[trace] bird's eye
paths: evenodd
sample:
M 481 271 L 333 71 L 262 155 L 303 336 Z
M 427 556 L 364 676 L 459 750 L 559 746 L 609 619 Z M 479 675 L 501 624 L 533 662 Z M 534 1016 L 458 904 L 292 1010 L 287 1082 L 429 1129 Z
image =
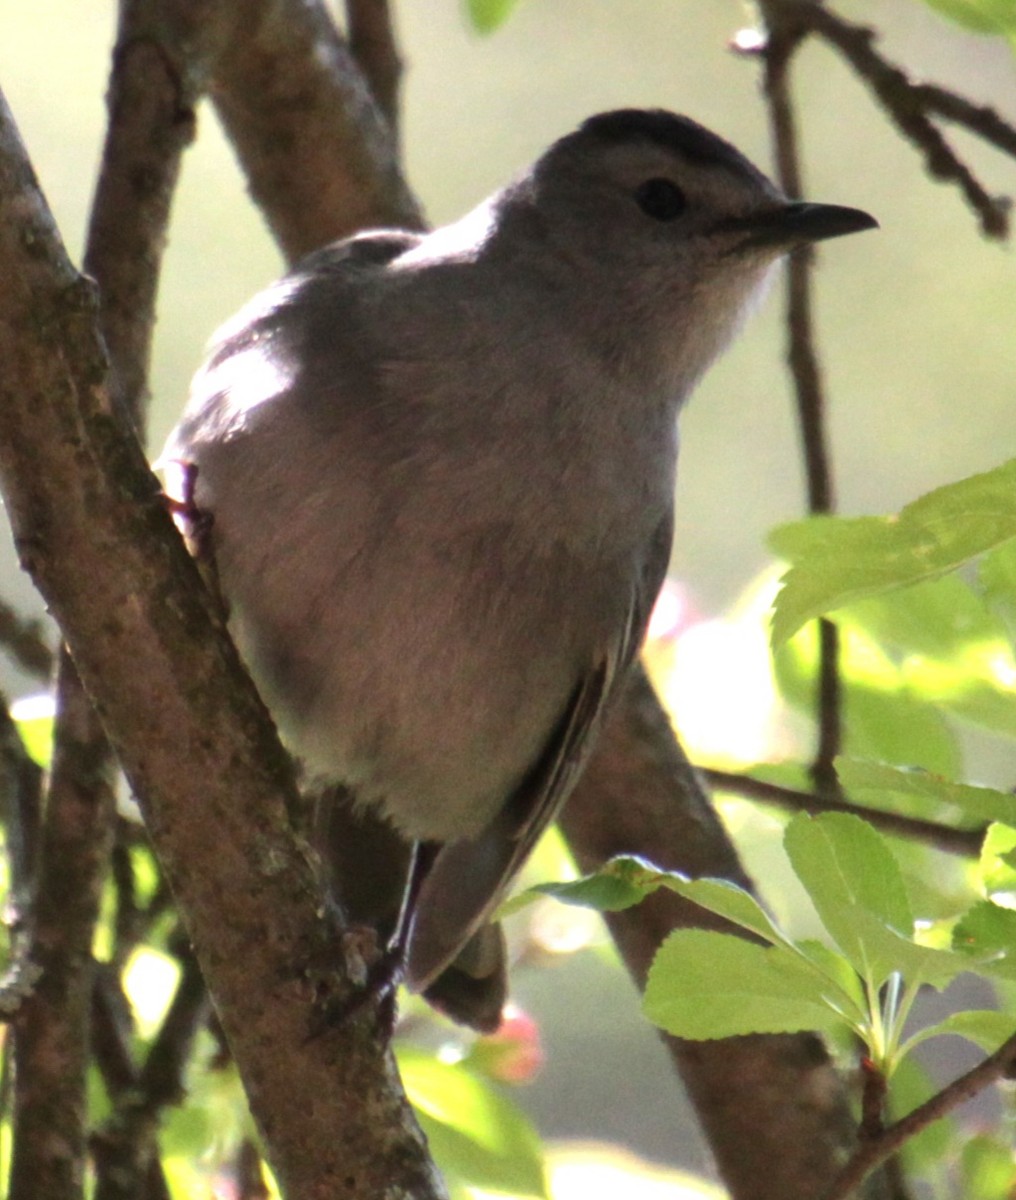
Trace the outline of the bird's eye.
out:
M 685 194 L 680 187 L 669 179 L 660 177 L 650 179 L 639 185 L 635 192 L 635 198 L 643 212 L 657 221 L 672 221 L 683 213 L 687 205 Z

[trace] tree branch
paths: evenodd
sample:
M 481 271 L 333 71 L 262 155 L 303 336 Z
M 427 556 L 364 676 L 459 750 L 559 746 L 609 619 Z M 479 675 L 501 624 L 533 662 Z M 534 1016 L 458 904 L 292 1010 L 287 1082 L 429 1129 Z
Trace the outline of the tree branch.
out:
M 389 1188 L 419 1198 L 442 1193 L 387 1053 L 381 1050 L 366 1018 L 307 1042 L 321 990 L 349 995 L 343 976 L 308 977 L 308 965 L 337 958 L 333 933 L 320 918 L 315 876 L 290 830 L 285 803 L 296 801 L 290 765 L 196 570 L 159 499 L 158 488 L 110 393 L 92 286 L 75 273 L 66 257 L 5 103 L 0 106 L 0 278 L 0 476 L 19 554 L 55 614 L 142 806 L 151 833 L 182 910 L 287 1200 L 377 1196 Z
M 395 37 L 391 10 L 388 0 L 345 0 L 346 19 L 350 51 L 369 85 L 377 105 L 389 123 L 393 133 L 397 132 L 399 124 L 399 93 L 403 67 Z
M 939 850 L 967 857 L 977 857 L 987 828 L 959 829 L 923 819 L 872 808 L 836 798 L 795 790 L 737 773 L 711 768 L 699 768 L 700 775 L 714 788 L 787 809 L 815 814 L 826 812 L 841 812 L 859 816 L 873 825 L 889 833 L 923 842 Z
M 848 61 L 858 76 L 867 84 L 899 132 L 921 152 L 930 176 L 956 184 L 978 217 L 982 231 L 988 238 L 1005 239 L 1009 233 L 1009 199 L 991 196 L 954 151 L 930 118 L 936 115 L 950 120 L 1010 155 L 1016 157 L 1016 128 L 988 106 L 978 106 L 940 86 L 914 83 L 898 65 L 888 60 L 875 49 L 875 30 L 846 21 L 817 0 L 762 0 L 761 6 L 769 29 L 792 28 L 797 38 L 811 32 L 824 39 Z
M 814 331 L 811 279 L 815 251 L 803 247 L 792 254 L 787 265 L 786 318 L 789 369 L 793 381 L 805 467 L 809 514 L 823 514 L 833 511 L 834 501 L 831 463 L 825 417 L 826 402 Z M 796 120 L 787 72 L 802 35 L 796 25 L 785 20 L 786 4 L 762 2 L 762 10 L 769 28 L 769 38 L 763 51 L 764 85 L 780 185 L 790 198 L 801 199 L 803 192 Z M 810 773 L 817 792 L 836 797 L 840 790 L 834 764 L 842 743 L 842 693 L 839 669 L 839 633 L 834 622 L 819 619 L 819 667 L 816 704 L 819 736 Z
M 948 1085 L 906 1116 L 875 1136 L 865 1140 L 848 1163 L 836 1177 L 834 1183 L 823 1195 L 823 1200 L 846 1200 L 873 1169 L 899 1150 L 906 1141 L 935 1121 L 943 1117 L 986 1087 L 1012 1072 L 1016 1064 L 1016 1033 L 994 1053 L 977 1066 Z
M 21 618 L 13 608 L 0 600 L 0 644 L 21 669 L 40 680 L 48 680 L 52 674 L 54 655 L 45 639 L 42 621 Z
M 314 0 L 248 0 L 242 7 L 242 34 L 232 38 L 215 66 L 212 90 L 216 110 L 240 160 L 252 194 L 289 262 L 325 243 L 367 227 L 392 226 L 421 228 L 422 215 L 400 172 L 392 130 L 372 100 L 369 87 L 323 5 Z

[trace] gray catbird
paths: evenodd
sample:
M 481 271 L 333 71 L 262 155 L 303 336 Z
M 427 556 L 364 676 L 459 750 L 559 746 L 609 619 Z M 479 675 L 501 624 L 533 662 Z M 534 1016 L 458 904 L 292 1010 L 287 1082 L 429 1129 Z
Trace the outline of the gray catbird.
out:
M 502 893 L 568 795 L 640 643 L 670 553 L 678 409 L 736 331 L 774 260 L 796 246 L 870 228 L 875 220 L 854 208 L 791 202 L 731 145 L 690 120 L 662 111 L 623 110 L 596 115 L 550 147 L 528 171 L 461 220 L 427 235 L 387 230 L 361 235 L 314 252 L 223 328 L 162 457 L 182 508 L 211 517 L 209 535 L 235 638 L 284 738 L 311 775 L 339 786 L 373 821 L 380 843 L 371 869 L 391 876 L 383 846 L 415 845 L 415 857 L 397 856 L 402 913 L 386 925 L 409 986 L 441 1001 L 439 977 L 454 963 L 474 978 L 498 973 L 500 953 L 486 923 Z M 485 1028 L 496 1024 L 501 992 L 483 1008 L 444 1003 L 459 1018 Z

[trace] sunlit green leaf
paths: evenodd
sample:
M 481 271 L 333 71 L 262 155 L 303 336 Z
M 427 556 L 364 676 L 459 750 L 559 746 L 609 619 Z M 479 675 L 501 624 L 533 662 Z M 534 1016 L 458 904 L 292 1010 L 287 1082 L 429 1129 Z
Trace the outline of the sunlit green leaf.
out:
M 974 32 L 985 34 L 1003 34 L 1016 32 L 1016 4 L 1011 0 L 923 0 L 927 5 L 961 26 Z
M 667 887 L 704 908 L 761 937 L 772 944 L 779 944 L 787 941 L 755 898 L 744 889 L 726 880 L 708 878 L 692 880 L 673 875 L 666 880 Z
M 1016 606 L 1016 581 L 1004 573 L 1011 567 L 1016 574 L 1016 541 L 984 557 L 980 571 L 994 582 L 990 608 L 986 587 L 976 590 L 957 574 L 921 583 L 847 605 L 836 616 L 842 635 L 851 638 L 851 629 L 859 628 L 898 658 L 899 681 L 931 705 L 948 707 L 955 715 L 1016 738 L 1016 659 L 1013 648 L 1016 620 L 1010 631 L 1005 621 L 1004 601 Z
M 911 941 L 912 919 L 902 875 L 887 842 L 868 823 L 852 815 L 831 813 L 813 817 L 799 813 L 786 829 L 784 844 L 795 871 L 807 890 L 827 931 L 858 972 L 876 986 L 880 985 L 896 970 L 911 984 L 925 982 L 940 988 L 967 968 L 961 955 L 923 946 Z
M 620 911 L 639 903 L 645 896 L 658 889 L 668 879 L 668 874 L 647 861 L 635 856 L 617 856 L 592 873 L 577 879 L 560 882 L 538 884 L 517 894 L 501 905 L 497 913 L 498 919 L 502 919 L 545 897 L 551 897 L 564 903 L 601 911 Z
M 852 601 L 939 576 L 1016 536 L 1016 458 L 993 470 L 938 489 L 915 500 L 895 516 L 850 518 L 816 517 L 779 528 L 769 538 L 777 554 L 791 562 L 774 608 L 772 635 L 774 645 L 781 645 L 807 620 L 839 609 Z
M 848 960 L 822 942 L 812 939 L 805 939 L 796 943 L 797 949 L 817 967 L 840 990 L 850 1003 L 842 1008 L 837 1004 L 834 995 L 828 998 L 831 1003 L 846 1015 L 857 1021 L 863 1020 L 866 1012 L 866 1002 L 860 978 Z
M 1010 824 L 994 824 L 988 828 L 982 847 L 979 863 L 979 869 L 982 886 L 987 896 L 1000 902 L 1016 903 L 1016 834 L 1016 829 Z
M 939 707 L 925 701 L 887 654 L 869 636 L 847 624 L 840 629 L 844 751 L 854 757 L 916 764 L 948 776 L 959 772 L 960 759 L 955 736 Z M 774 668 L 781 692 L 791 704 L 809 714 L 814 714 L 817 667 L 817 642 L 812 629 L 806 629 L 774 652 Z
M 52 755 L 53 723 L 52 699 L 48 696 L 28 697 L 11 706 L 11 713 L 28 754 L 40 766 L 48 768 Z
M 519 0 L 466 0 L 467 13 L 471 24 L 480 33 L 491 33 L 504 23 Z
M 800 813 L 789 823 L 784 836 L 784 846 L 796 873 L 808 892 L 826 928 L 843 951 L 857 965 L 856 933 L 850 921 L 855 910 L 863 910 L 904 936 L 912 934 L 913 919 L 902 876 L 897 863 L 886 841 L 867 822 L 848 814 L 831 813 L 813 817 Z
M 402 1078 L 439 1166 L 477 1188 L 513 1195 L 543 1197 L 547 1195 L 540 1139 L 521 1110 L 485 1079 L 461 1065 L 451 1065 L 415 1049 L 403 1047 L 396 1050 Z
M 884 764 L 840 756 L 835 763 L 838 777 L 852 799 L 876 807 L 892 807 L 887 802 L 896 797 L 916 799 L 935 805 L 950 805 L 967 817 L 981 821 L 1008 821 L 1016 824 L 1016 796 L 990 788 L 957 783 L 919 769 L 909 770 Z
M 697 1040 L 729 1037 L 758 1032 L 789 1032 L 807 1029 L 824 1030 L 840 1027 L 842 1020 L 826 1000 L 831 986 L 821 974 L 786 947 L 764 947 L 732 935 L 696 929 L 679 929 L 671 933 L 658 951 L 647 979 L 643 1010 L 647 1018 L 673 1035 Z

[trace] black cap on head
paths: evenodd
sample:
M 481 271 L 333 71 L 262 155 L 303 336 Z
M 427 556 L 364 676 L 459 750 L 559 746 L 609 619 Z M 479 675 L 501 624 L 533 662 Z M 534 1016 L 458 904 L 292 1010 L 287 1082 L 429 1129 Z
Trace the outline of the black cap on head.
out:
M 640 141 L 655 143 L 691 162 L 703 165 L 720 167 L 769 186 L 765 176 L 731 144 L 691 119 L 660 109 L 622 109 L 602 113 L 589 118 L 580 126 L 579 132 L 609 143 Z

